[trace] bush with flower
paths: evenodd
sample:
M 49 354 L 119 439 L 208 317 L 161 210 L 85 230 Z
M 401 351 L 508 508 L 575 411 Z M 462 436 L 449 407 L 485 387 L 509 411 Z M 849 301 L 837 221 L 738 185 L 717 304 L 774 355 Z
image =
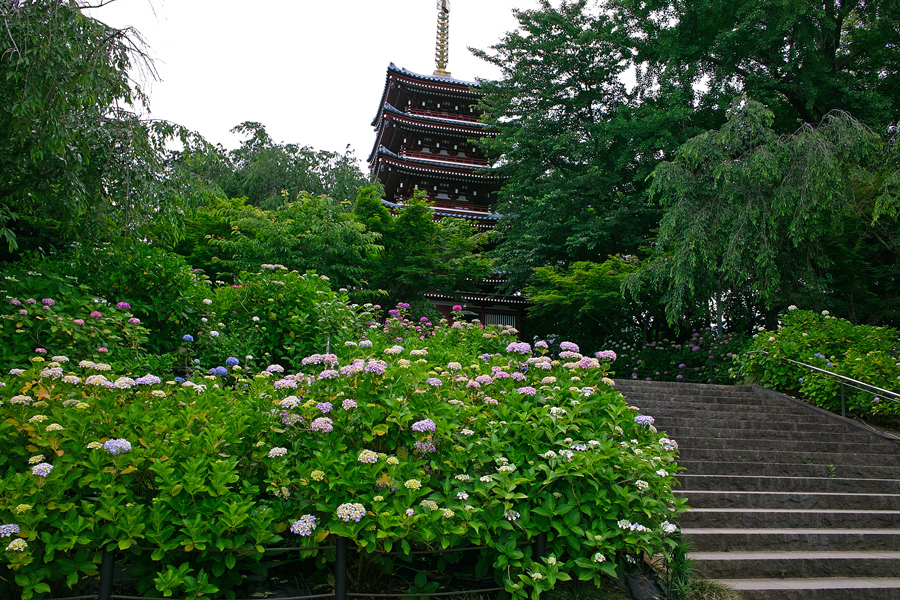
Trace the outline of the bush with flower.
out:
M 336 535 L 355 540 L 353 573 L 367 573 L 364 565 L 411 558 L 412 551 L 440 547 L 483 546 L 480 574 L 493 567 L 503 585 L 515 598 L 548 588 L 548 582 L 573 578 L 595 580 L 621 572 L 626 556 L 652 555 L 672 547 L 671 526 L 682 506 L 672 493 L 676 447 L 626 404 L 607 379 L 610 354 L 550 361 L 517 342 L 511 329 L 409 319 L 401 305 L 386 323 L 374 321 L 374 307 L 352 307 L 317 277 L 280 272 L 249 280 L 246 291 L 215 291 L 198 312 L 214 310 L 228 332 L 238 320 L 259 314 L 276 332 L 260 331 L 258 345 L 294 333 L 297 342 L 280 343 L 266 366 L 232 364 L 245 353 L 235 348 L 219 356 L 211 343 L 181 341 L 206 365 L 181 374 L 131 374 L 91 357 L 35 357 L 0 375 L 0 519 L 12 540 L 0 558 L 13 577 L 0 580 L 1 597 L 40 598 L 96 574 L 102 549 L 118 549 L 141 594 L 213 596 L 239 591 L 243 573 L 261 569 L 264 546 L 324 544 Z M 543 533 L 553 563 L 537 561 L 529 545 Z M 291 317 L 293 302 L 317 303 L 322 312 Z M 327 550 L 305 550 L 300 554 L 326 566 Z M 199 326 L 183 334 L 202 341 L 205 328 Z
M 740 357 L 740 372 L 747 380 L 803 398 L 821 407 L 834 412 L 841 412 L 840 385 L 834 378 L 782 360 L 790 359 L 833 372 L 889 390 L 900 390 L 900 332 L 893 328 L 857 325 L 831 315 L 826 311 L 819 313 L 791 306 L 780 318 L 778 330 L 770 331 L 761 328 L 754 334 L 749 352 Z M 849 413 L 861 417 L 876 417 L 897 423 L 900 416 L 900 405 L 870 394 L 847 387 L 845 391 L 846 405 Z

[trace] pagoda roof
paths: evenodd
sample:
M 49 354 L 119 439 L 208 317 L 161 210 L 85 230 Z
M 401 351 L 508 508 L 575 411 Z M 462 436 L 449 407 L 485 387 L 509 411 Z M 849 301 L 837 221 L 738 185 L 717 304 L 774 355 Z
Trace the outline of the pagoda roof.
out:
M 464 209 L 438 208 L 432 207 L 434 214 L 438 216 L 477 220 L 496 221 L 502 218 L 502 214 L 468 210 Z M 382 204 L 389 208 L 398 209 L 404 208 L 403 204 L 396 203 L 386 200 L 382 200 Z
M 492 180 L 501 181 L 502 177 L 475 172 L 486 168 L 480 166 L 454 162 L 407 157 L 401 156 L 389 150 L 381 145 L 374 154 L 372 162 L 376 162 L 380 156 L 385 162 L 398 167 L 402 171 L 413 173 L 443 174 L 451 178 L 463 177 L 479 180 Z
M 486 124 L 479 122 L 447 119 L 436 117 L 406 113 L 397 109 L 389 104 L 385 104 L 375 123 L 379 131 L 368 159 L 370 163 L 374 157 L 381 139 L 381 130 L 384 124 L 386 113 L 389 114 L 388 119 L 397 123 L 407 130 L 425 133 L 432 133 L 437 131 L 450 136 L 466 138 L 498 135 L 498 131 L 485 130 Z
M 404 81 L 412 87 L 416 87 L 420 89 L 437 90 L 453 95 L 459 95 L 471 98 L 481 97 L 481 92 L 472 90 L 471 88 L 481 88 L 479 83 L 457 79 L 452 77 L 439 75 L 426 75 L 415 73 L 404 68 L 399 68 L 392 61 L 388 67 L 385 83 L 378 113 L 371 123 L 374 127 L 381 113 L 381 107 L 385 105 L 390 85 L 392 79 Z

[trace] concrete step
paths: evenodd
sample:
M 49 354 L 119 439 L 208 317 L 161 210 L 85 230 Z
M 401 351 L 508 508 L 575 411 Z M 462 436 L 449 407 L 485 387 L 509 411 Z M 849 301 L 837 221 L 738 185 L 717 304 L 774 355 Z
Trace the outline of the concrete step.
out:
M 751 508 L 691 508 L 681 516 L 680 524 L 687 528 L 813 528 L 847 528 L 851 529 L 874 528 L 886 529 L 895 528 L 900 529 L 900 511 L 884 510 L 848 510 L 834 509 L 822 510 Z
M 720 579 L 719 581 L 739 591 L 742 600 L 900 600 L 900 577 L 882 578 L 823 578 L 801 579 L 784 578 L 756 579 Z
M 696 552 L 690 554 L 698 573 L 704 578 L 713 579 L 728 577 L 737 572 L 744 578 L 812 578 L 835 577 L 890 577 L 900 574 L 900 551 L 769 551 L 743 552 Z
M 738 436 L 731 437 L 724 433 L 721 437 L 699 437 L 679 436 L 677 439 L 680 445 L 696 449 L 740 449 L 770 451 L 771 450 L 801 452 L 810 452 L 848 454 L 861 454 L 870 453 L 881 448 L 868 443 L 852 443 L 836 440 L 769 440 L 756 437 L 741 437 L 746 434 L 745 429 L 737 432 Z M 876 452 L 892 458 L 899 456 L 888 451 Z
M 736 474 L 761 476 L 826 478 L 831 476 L 844 478 L 879 479 L 900 479 L 900 468 L 887 466 L 843 465 L 834 465 L 833 473 L 829 466 L 834 463 L 820 464 L 774 463 L 757 462 L 746 460 L 742 457 L 742 461 L 726 462 L 713 462 L 707 459 L 701 460 L 685 459 L 679 458 L 678 465 L 685 469 L 679 473 L 692 474 L 717 475 L 731 475 Z
M 840 435 L 848 431 L 850 426 L 839 421 L 833 423 L 822 421 L 801 421 L 793 420 L 779 421 L 775 420 L 767 421 L 756 419 L 732 419 L 727 417 L 717 418 L 688 418 L 675 417 L 657 421 L 654 425 L 660 430 L 676 430 L 687 427 L 701 426 L 715 429 L 721 432 L 741 429 L 752 430 L 799 431 L 818 432 L 825 438 Z
M 721 439 L 730 436 L 737 439 L 748 435 L 747 430 L 715 429 L 701 425 L 676 428 L 668 427 L 664 428 L 674 439 L 687 438 L 714 438 Z M 769 429 L 752 430 L 753 439 L 768 440 L 775 442 L 786 440 L 791 441 L 822 441 L 824 436 L 819 432 L 788 431 Z M 889 451 L 900 448 L 898 444 L 879 438 L 867 433 L 855 433 L 847 431 L 837 435 L 832 435 L 830 439 L 844 443 L 862 443 L 873 442 L 877 448 Z
M 724 528 L 686 527 L 681 530 L 684 538 L 689 541 L 694 551 L 705 552 L 801 551 L 897 551 L 900 547 L 900 529 L 844 528 Z
M 741 449 L 723 448 L 701 448 L 693 447 L 682 439 L 679 443 L 679 456 L 682 460 L 732 462 L 762 462 L 806 464 L 833 464 L 837 466 L 843 466 L 847 465 L 896 467 L 900 468 L 900 456 L 880 453 L 875 454 L 863 453 L 838 453 L 811 449 L 802 451 L 778 450 L 763 450 L 748 448 Z
M 682 486 L 682 491 L 700 490 L 711 491 L 732 491 L 745 492 L 749 491 L 772 492 L 815 492 L 845 494 L 861 493 L 866 494 L 900 494 L 900 479 L 872 479 L 816 477 L 807 476 L 795 477 L 783 477 L 745 474 L 747 475 L 731 475 L 692 474 L 681 471 L 677 476 Z
M 780 508 L 810 510 L 887 510 L 900 511 L 900 494 L 831 493 L 825 492 L 798 492 L 794 491 L 784 492 L 760 491 L 716 491 L 676 490 L 675 494 L 684 499 L 690 508 Z

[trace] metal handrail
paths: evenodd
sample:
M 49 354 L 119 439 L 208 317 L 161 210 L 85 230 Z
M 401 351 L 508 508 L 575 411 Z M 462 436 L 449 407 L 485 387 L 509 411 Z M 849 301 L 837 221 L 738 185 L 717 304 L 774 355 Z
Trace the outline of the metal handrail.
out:
M 830 371 L 805 363 L 788 358 L 780 357 L 778 360 L 789 362 L 830 376 L 839 380 L 841 396 L 841 413 L 842 417 L 846 418 L 846 403 L 844 390 L 845 386 L 873 395 L 888 396 L 886 399 L 896 403 L 900 404 L 900 394 L 895 392 Z M 747 351 L 746 354 L 761 353 L 771 356 L 770 352 L 763 350 Z

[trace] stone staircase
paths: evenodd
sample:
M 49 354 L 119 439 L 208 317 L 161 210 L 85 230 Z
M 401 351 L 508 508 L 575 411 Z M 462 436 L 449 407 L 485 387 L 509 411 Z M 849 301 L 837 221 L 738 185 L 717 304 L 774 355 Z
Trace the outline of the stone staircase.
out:
M 900 600 L 900 443 L 886 439 L 855 423 L 789 397 L 757 386 L 727 386 L 620 380 L 615 385 L 632 405 L 656 419 L 655 426 L 678 442 L 681 489 L 676 492 L 692 507 L 681 519 L 682 533 L 692 546 L 696 569 L 701 576 L 721 581 L 740 591 L 744 600 Z

